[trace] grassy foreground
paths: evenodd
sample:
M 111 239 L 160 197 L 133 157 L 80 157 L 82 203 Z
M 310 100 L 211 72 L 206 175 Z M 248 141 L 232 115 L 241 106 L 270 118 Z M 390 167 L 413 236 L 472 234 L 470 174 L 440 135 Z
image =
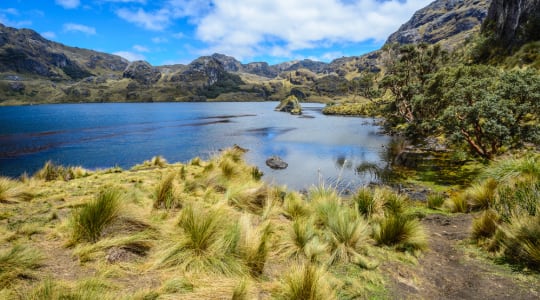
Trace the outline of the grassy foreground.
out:
M 425 234 L 407 198 L 384 188 L 362 188 L 353 195 L 343 198 L 332 188 L 323 186 L 313 187 L 305 195 L 261 182 L 262 173 L 256 168 L 245 164 L 242 159 L 243 149 L 233 148 L 224 151 L 207 161 L 196 158 L 188 163 L 169 164 L 159 156 L 127 170 L 113 169 L 96 171 L 56 166 L 50 163 L 32 177 L 15 180 L 0 177 L 0 299 L 216 299 L 330 299 L 385 298 L 387 280 L 378 267 L 381 262 L 390 261 L 414 265 L 417 255 L 427 248 Z

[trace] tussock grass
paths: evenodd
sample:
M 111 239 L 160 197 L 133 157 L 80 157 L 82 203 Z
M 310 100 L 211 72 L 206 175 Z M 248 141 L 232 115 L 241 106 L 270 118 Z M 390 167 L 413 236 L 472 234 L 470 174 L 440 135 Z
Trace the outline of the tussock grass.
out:
M 226 231 L 225 212 L 221 210 L 206 210 L 201 207 L 192 205 L 187 205 L 182 211 L 178 223 L 178 228 L 181 231 L 176 233 L 176 242 L 172 245 L 168 245 L 158 256 L 156 267 L 162 268 L 175 267 L 180 270 L 191 272 L 206 272 L 228 274 L 236 274 L 241 273 L 241 264 L 230 255 L 232 251 L 231 241 L 226 238 Z
M 467 201 L 466 197 L 462 194 L 456 194 L 458 195 L 453 195 L 448 199 L 443 204 L 446 209 L 453 213 L 465 213 L 469 211 L 469 204 Z
M 97 242 L 100 238 L 105 228 L 118 218 L 120 214 L 120 208 L 121 194 L 119 190 L 112 188 L 107 188 L 102 191 L 99 194 L 96 198 L 75 211 L 72 216 L 70 224 L 71 232 L 71 242 L 76 243 L 81 241 L 93 243 Z
M 34 270 L 40 267 L 43 257 L 40 252 L 27 246 L 21 245 L 16 245 L 8 249 L 4 250 L 0 252 L 0 289 L 10 286 L 16 279 L 32 277 Z
M 45 163 L 43 167 L 35 173 L 33 177 L 37 179 L 48 181 L 61 180 L 67 181 L 78 178 L 85 177 L 91 174 L 91 172 L 79 166 L 71 167 L 66 167 L 59 165 L 55 164 L 50 160 Z
M 312 187 L 308 193 L 308 198 L 314 210 L 314 216 L 317 226 L 327 227 L 331 218 L 336 215 L 342 204 L 342 200 L 339 196 L 337 192 L 334 188 L 329 187 L 321 186 Z
M 356 208 L 361 215 L 368 219 L 382 211 L 382 204 L 375 196 L 373 190 L 367 187 L 362 187 L 353 195 L 353 199 Z
M 38 300 L 47 299 L 54 300 L 69 299 L 86 300 L 101 299 L 105 300 L 112 299 L 116 299 L 110 293 L 111 287 L 109 283 L 99 278 L 89 278 L 78 282 L 73 286 L 66 284 L 62 282 L 47 278 L 39 285 L 34 288 L 24 299 L 27 300 Z
M 540 213 L 539 215 L 533 216 L 524 215 L 514 216 L 509 224 L 502 227 L 501 228 L 504 237 L 500 241 L 502 245 L 505 256 L 508 260 L 516 263 L 526 265 L 535 269 L 540 270 Z
M 490 238 L 494 235 L 498 228 L 498 224 L 500 223 L 500 217 L 497 212 L 492 209 L 488 209 L 483 212 L 479 217 L 474 219 L 472 224 L 472 228 L 471 237 L 476 240 L 483 238 Z
M 302 195 L 296 192 L 291 192 L 286 195 L 284 200 L 283 209 L 286 216 L 291 219 L 296 220 L 300 218 L 307 217 L 311 212 L 310 208 L 305 201 L 302 196 Z
M 474 184 L 470 187 L 466 189 L 463 196 L 467 202 L 471 210 L 485 210 L 490 208 L 494 206 L 495 200 L 495 195 L 498 182 L 491 178 L 486 180 L 480 184 Z
M 247 279 L 244 278 L 236 285 L 233 291 L 232 300 L 245 300 L 249 299 L 248 296 L 248 288 L 249 288 Z
M 540 180 L 540 155 L 530 154 L 520 158 L 511 157 L 511 158 L 506 157 L 493 164 L 484 171 L 481 176 L 481 179 L 495 178 L 502 182 L 507 182 L 512 181 L 512 179 L 518 178 L 524 176 L 529 176 Z
M 442 207 L 446 199 L 445 195 L 442 193 L 432 193 L 427 196 L 426 204 L 428 208 L 433 209 L 438 209 Z
M 373 237 L 378 244 L 396 247 L 396 249 L 409 251 L 410 250 L 414 252 L 420 250 L 425 250 L 427 247 L 427 239 L 419 221 L 413 217 L 403 214 L 395 214 L 386 216 L 374 229 Z
M 263 272 L 270 250 L 270 240 L 272 232 L 271 224 L 267 223 L 256 227 L 251 224 L 251 218 L 247 215 L 243 215 L 239 221 L 240 230 L 238 242 L 236 244 L 235 252 L 239 258 L 243 260 L 248 269 L 250 274 L 254 277 L 260 276 Z
M 329 283 L 331 281 L 328 275 L 322 268 L 309 264 L 305 264 L 301 265 L 295 265 L 286 274 L 283 280 L 280 288 L 276 296 L 277 299 L 316 300 L 325 300 L 336 299 L 336 294 Z
M 237 208 L 256 214 L 261 214 L 263 211 L 265 206 L 270 199 L 269 190 L 267 186 L 263 184 L 258 184 L 246 183 L 237 185 L 238 184 L 231 185 L 227 190 L 224 196 L 225 199 L 228 204 Z
M 28 191 L 23 185 L 16 181 L 6 177 L 0 177 L 0 203 L 11 203 L 21 201 L 29 201 L 34 197 L 32 193 L 28 192 Z
M 177 200 L 179 200 L 174 185 L 175 173 L 170 173 L 169 175 L 165 176 L 162 180 L 156 187 L 154 193 L 154 202 L 153 204 L 154 208 L 164 208 L 168 209 L 175 208 L 181 208 L 181 203 Z
M 370 230 L 366 221 L 359 216 L 357 212 L 347 207 L 342 207 L 329 217 L 326 233 L 326 239 L 329 245 L 330 253 L 329 264 L 357 262 L 361 256 L 363 251 L 367 246 L 370 239 Z
M 323 256 L 328 252 L 328 245 L 320 240 L 315 225 L 311 219 L 303 218 L 297 218 L 287 228 L 286 233 L 283 235 L 279 244 L 277 252 L 280 256 L 298 261 L 302 261 L 304 260 L 312 262 L 317 262 L 321 261 Z

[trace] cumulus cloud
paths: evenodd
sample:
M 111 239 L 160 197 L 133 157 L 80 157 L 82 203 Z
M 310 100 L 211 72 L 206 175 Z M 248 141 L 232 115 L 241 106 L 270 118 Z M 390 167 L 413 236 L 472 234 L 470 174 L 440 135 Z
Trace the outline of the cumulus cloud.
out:
M 90 35 L 94 35 L 97 33 L 96 32 L 95 28 L 84 25 L 73 23 L 68 23 L 64 24 L 63 28 L 65 32 L 81 32 Z
M 165 9 L 161 9 L 157 11 L 149 13 L 141 8 L 135 11 L 123 8 L 116 11 L 116 14 L 121 18 L 129 22 L 146 29 L 156 31 L 160 31 L 168 27 L 171 23 L 171 12 Z
M 80 0 L 55 0 L 56 3 L 61 6 L 67 9 L 72 9 L 77 8 L 80 4 Z
M 253 0 L 225 0 L 214 3 L 214 9 L 197 23 L 197 37 L 211 46 L 209 52 L 217 51 L 231 54 L 239 58 L 251 57 L 261 51 L 270 52 L 279 56 L 288 56 L 296 50 L 309 49 L 326 45 L 330 46 L 345 43 L 356 43 L 369 40 L 383 41 L 391 33 L 399 28 L 415 11 L 431 2 L 431 0 L 409 0 L 405 1 L 391 0 L 381 2 L 377 0 L 360 0 L 343 2 L 336 0 L 277 0 L 273 1 Z
M 139 53 L 136 53 L 128 51 L 119 51 L 117 52 L 112 53 L 119 56 L 120 56 L 128 60 L 129 61 L 145 60 L 145 56 Z
M 13 20 L 13 18 L 17 18 L 20 15 L 18 10 L 14 8 L 9 8 L 5 9 L 0 9 L 0 23 L 6 26 L 14 27 L 18 28 L 25 27 L 32 25 L 32 22 L 29 20 Z

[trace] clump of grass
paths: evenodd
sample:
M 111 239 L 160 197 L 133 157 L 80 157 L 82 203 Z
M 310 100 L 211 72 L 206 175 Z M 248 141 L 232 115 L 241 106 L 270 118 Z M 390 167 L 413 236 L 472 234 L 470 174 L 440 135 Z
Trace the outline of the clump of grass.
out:
M 76 242 L 83 241 L 93 243 L 97 242 L 100 238 L 105 228 L 116 220 L 120 214 L 120 208 L 121 194 L 119 190 L 112 188 L 106 188 L 93 200 L 83 206 L 73 213 L 70 224 L 72 232 L 71 242 Z
M 536 179 L 540 179 L 540 155 L 530 154 L 521 158 L 505 158 L 500 160 L 493 164 L 484 171 L 481 177 L 485 179 L 492 178 L 496 178 L 502 182 L 509 182 L 516 178 L 524 176 L 528 176 Z
M 282 284 L 277 296 L 278 299 L 296 299 L 319 300 L 336 299 L 336 295 L 329 283 L 330 282 L 329 275 L 322 269 L 313 265 L 308 263 L 309 264 L 297 265 L 293 266 L 290 271 L 287 272 L 282 282 Z
M 237 175 L 239 171 L 237 166 L 238 162 L 236 162 L 231 158 L 229 158 L 223 157 L 219 164 L 219 167 L 224 178 L 228 180 L 232 179 L 236 175 Z
M 362 187 L 353 195 L 353 199 L 356 208 L 359 213 L 363 216 L 368 219 L 382 210 L 381 203 L 377 201 L 377 199 L 374 195 L 373 190 L 367 187 Z
M 240 231 L 236 252 L 238 256 L 243 260 L 252 276 L 257 277 L 262 274 L 267 260 L 270 248 L 270 239 L 272 231 L 270 224 L 262 225 L 258 227 L 252 226 L 250 218 L 246 215 L 243 215 L 240 220 Z
M 521 215 L 513 217 L 510 223 L 501 227 L 503 234 L 503 238 L 499 241 L 501 242 L 505 257 L 510 261 L 528 266 L 536 270 L 540 270 L 540 214 L 536 215 L 537 216 Z
M 455 213 L 467 213 L 469 210 L 469 205 L 466 198 L 463 194 L 455 194 L 457 195 L 453 195 L 448 199 L 444 202 L 444 205 L 450 212 Z
M 498 228 L 498 224 L 500 223 L 500 218 L 496 211 L 492 209 L 488 209 L 483 212 L 479 217 L 474 219 L 472 226 L 472 230 L 471 235 L 473 239 L 477 240 L 483 238 L 490 238 L 494 235 Z
M 250 170 L 251 178 L 255 181 L 260 181 L 264 174 L 258 167 L 254 166 L 250 168 Z
M 154 208 L 164 208 L 168 209 L 181 207 L 181 203 L 179 203 L 178 199 L 176 194 L 174 185 L 175 173 L 171 173 L 163 179 L 156 187 L 154 194 L 154 200 L 153 204 Z
M 7 287 L 15 280 L 19 278 L 25 278 L 32 277 L 33 271 L 39 267 L 43 259 L 41 254 L 37 250 L 21 245 L 17 245 L 0 252 L 0 289 Z
M 376 242 L 380 245 L 384 245 L 396 247 L 396 249 L 409 251 L 408 250 L 416 251 L 419 250 L 425 250 L 427 247 L 427 239 L 422 227 L 418 220 L 411 216 L 403 214 L 393 214 L 384 217 L 376 227 L 375 225 L 373 236 Z
M 233 291 L 232 300 L 244 300 L 248 299 L 248 283 L 247 279 L 244 278 L 236 285 Z
M 426 204 L 428 208 L 433 209 L 438 209 L 443 206 L 444 203 L 446 199 L 444 194 L 442 193 L 432 193 L 428 195 L 427 198 Z
M 347 207 L 341 207 L 339 210 L 335 211 L 328 220 L 326 235 L 326 239 L 328 242 L 331 253 L 329 261 L 330 264 L 341 263 L 349 263 L 358 261 L 362 254 L 362 250 L 365 249 L 368 244 L 370 232 L 367 222 L 362 218 L 353 210 Z
M 167 166 L 168 162 L 167 161 L 163 156 L 159 155 L 151 158 L 150 163 L 151 166 L 163 168 L 163 167 Z
M 238 208 L 244 210 L 251 212 L 255 214 L 260 214 L 262 213 L 269 198 L 270 197 L 268 187 L 263 184 L 258 184 L 254 186 L 249 183 L 248 184 L 232 185 L 228 188 L 225 194 L 225 198 L 228 204 Z
M 198 157 L 193 158 L 190 162 L 190 165 L 195 166 L 201 166 L 202 161 L 200 157 L 196 156 Z
M 287 217 L 291 219 L 296 220 L 299 218 L 307 217 L 310 213 L 310 210 L 306 203 L 302 198 L 302 195 L 296 192 L 292 192 L 286 194 L 283 205 L 283 209 Z
M 470 187 L 466 189 L 463 196 L 467 202 L 471 210 L 484 210 L 488 209 L 494 205 L 495 199 L 495 194 L 498 183 L 494 179 L 490 178 L 479 184 L 474 184 Z
M 305 260 L 313 262 L 319 261 L 322 256 L 327 252 L 328 246 L 322 242 L 319 239 L 315 225 L 311 219 L 305 218 L 298 218 L 293 221 L 291 225 L 287 227 L 286 233 L 282 238 L 278 248 L 278 252 L 281 256 L 299 261 Z
M 399 215 L 404 213 L 407 207 L 407 197 L 396 193 L 388 189 L 381 189 L 384 190 L 380 193 L 384 196 L 383 205 L 384 212 L 388 214 Z
M 15 203 L 21 200 L 26 201 L 31 200 L 33 197 L 32 193 L 28 192 L 22 185 L 15 181 L 6 177 L 0 177 L 0 203 Z
M 323 227 L 327 227 L 331 218 L 336 215 L 337 212 L 342 204 L 341 199 L 337 192 L 334 188 L 326 187 L 321 185 L 321 186 L 314 187 L 309 190 L 308 197 L 314 208 L 314 216 L 316 221 L 316 225 Z
M 214 272 L 228 274 L 239 273 L 241 268 L 237 260 L 230 256 L 230 246 L 225 236 L 225 229 L 224 212 L 217 210 L 206 210 L 200 207 L 189 205 L 183 208 L 178 224 L 178 226 L 181 231 L 177 237 L 179 239 L 171 246 L 166 248 L 161 254 L 156 267 L 176 267 L 183 271 L 206 272 Z

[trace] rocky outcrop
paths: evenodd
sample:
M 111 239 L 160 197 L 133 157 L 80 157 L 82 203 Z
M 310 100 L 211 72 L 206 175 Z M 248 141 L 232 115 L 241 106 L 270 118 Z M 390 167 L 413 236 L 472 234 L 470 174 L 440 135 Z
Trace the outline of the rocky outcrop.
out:
M 418 10 L 408 22 L 404 24 L 394 33 L 388 38 L 386 44 L 396 43 L 405 44 L 424 42 L 432 44 L 441 41 L 447 41 L 447 45 L 451 47 L 458 41 L 462 40 L 468 36 L 471 32 L 478 30 L 487 15 L 487 11 L 491 0 L 438 0 L 423 8 Z
M 123 73 L 122 78 L 128 78 L 133 79 L 141 84 L 148 85 L 155 84 L 161 77 L 161 73 L 158 68 L 152 67 L 148 62 L 144 61 L 134 61 L 127 66 Z
M 540 40 L 540 0 L 492 0 L 486 20 L 482 28 L 482 32 L 492 36 L 499 46 L 506 48 L 516 48 L 530 41 L 535 41 Z
M 299 101 L 296 96 L 292 95 L 290 95 L 285 99 L 281 101 L 279 105 L 274 109 L 277 111 L 284 112 L 288 112 L 294 115 L 301 115 L 302 113 L 302 109 Z

